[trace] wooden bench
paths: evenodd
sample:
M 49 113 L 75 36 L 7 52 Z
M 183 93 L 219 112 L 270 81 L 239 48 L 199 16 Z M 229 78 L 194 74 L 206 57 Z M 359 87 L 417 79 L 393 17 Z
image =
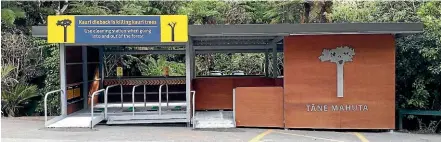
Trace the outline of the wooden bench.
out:
M 398 115 L 399 130 L 402 130 L 402 120 L 405 114 L 406 115 L 417 115 L 434 116 L 441 116 L 441 111 L 436 111 L 420 110 L 415 110 L 403 109 L 399 109 Z

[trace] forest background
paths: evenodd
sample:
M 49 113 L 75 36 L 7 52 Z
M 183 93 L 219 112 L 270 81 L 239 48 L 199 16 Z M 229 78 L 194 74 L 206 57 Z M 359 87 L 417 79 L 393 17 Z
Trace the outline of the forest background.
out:
M 49 44 L 43 39 L 31 37 L 31 26 L 46 25 L 47 15 L 168 15 L 181 14 L 189 16 L 189 24 L 254 24 L 303 23 L 319 23 L 416 22 L 424 23 L 424 32 L 420 34 L 396 37 L 396 109 L 441 110 L 441 1 L 343 1 L 339 0 L 327 1 L 322 0 L 312 1 L 304 0 L 282 1 L 67 1 L 51 1 L 40 0 L 36 1 L 1 1 L 1 59 L 2 63 L 1 86 L 2 115 L 7 116 L 43 115 L 42 97 L 44 93 L 59 88 L 59 52 L 55 44 Z M 170 66 L 172 76 L 185 75 L 184 55 L 126 55 L 122 56 L 105 55 L 105 76 L 115 76 L 116 61 L 121 59 L 124 69 L 124 74 L 130 76 L 161 76 L 163 66 Z M 196 57 L 197 75 L 206 75 L 211 71 L 223 71 L 227 73 L 237 70 L 241 70 L 248 75 L 255 75 L 264 74 L 264 54 L 257 53 L 237 54 L 203 54 Z M 432 133 L 439 132 L 441 121 L 439 117 L 408 116 L 406 122 L 408 129 Z M 50 115 L 57 115 L 59 111 L 59 98 L 49 98 Z M 283 54 L 277 55 L 279 71 L 270 74 L 283 75 Z

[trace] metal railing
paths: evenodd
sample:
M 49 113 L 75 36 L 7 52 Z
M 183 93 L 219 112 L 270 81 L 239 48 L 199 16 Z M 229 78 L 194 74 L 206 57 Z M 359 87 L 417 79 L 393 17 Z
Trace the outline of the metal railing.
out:
M 168 84 L 162 84 L 161 86 L 160 84 L 159 90 L 159 94 L 158 92 L 159 96 L 159 103 L 158 101 L 159 105 L 158 107 L 159 109 L 159 115 L 162 115 L 162 106 L 161 108 L 162 104 L 162 86 L 165 85 L 166 85 L 166 105 L 168 110 L 169 108 L 169 99 L 168 88 Z
M 191 91 L 192 94 L 193 92 L 192 97 L 192 120 L 193 128 L 195 128 L 195 96 L 196 92 L 195 91 Z
M 135 91 L 136 87 L 143 86 L 141 85 L 135 85 L 134 87 L 133 85 L 132 92 L 132 114 L 134 117 L 135 113 Z M 145 97 L 146 99 L 145 89 L 145 85 L 143 85 L 144 87 L 144 101 L 146 100 Z
M 91 128 L 93 128 L 93 124 L 94 114 L 94 96 L 101 92 L 105 91 L 105 89 L 101 89 L 99 90 L 94 92 L 91 96 L 91 102 L 90 100 L 91 104 Z
M 144 102 L 144 108 L 146 109 L 147 108 L 146 99 L 146 85 L 144 85 L 144 87 L 142 88 L 144 88 L 143 92 Z
M 107 118 L 108 106 L 108 90 L 113 87 L 118 86 L 120 86 L 121 90 L 121 109 L 123 109 L 123 88 L 121 84 L 114 84 L 116 85 L 107 86 L 105 91 L 104 98 L 105 105 L 104 116 L 107 121 L 108 116 Z
M 50 125 L 48 124 L 47 113 L 47 98 L 49 94 L 51 94 L 55 93 L 60 92 L 61 95 L 65 95 L 63 90 L 61 89 L 57 90 L 51 91 L 45 94 L 44 99 L 44 106 L 45 122 L 45 126 Z

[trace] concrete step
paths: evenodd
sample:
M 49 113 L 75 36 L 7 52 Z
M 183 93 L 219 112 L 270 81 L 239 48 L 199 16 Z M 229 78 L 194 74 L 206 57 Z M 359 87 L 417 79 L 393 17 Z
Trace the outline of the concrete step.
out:
M 229 120 L 195 120 L 194 124 L 192 125 L 195 125 L 195 128 L 234 128 L 235 126 L 233 121 Z
M 108 120 L 106 124 L 110 125 L 113 124 L 144 124 L 161 123 L 185 123 L 188 121 L 185 118 L 183 119 L 143 119 L 125 120 Z
M 194 124 L 193 124 L 195 128 L 234 128 L 235 126 L 233 119 L 232 111 L 197 111 L 195 115 Z
M 178 119 L 186 119 L 186 115 L 185 111 L 181 111 L 179 112 L 173 112 L 165 113 L 161 115 L 155 114 L 136 114 L 133 116 L 132 114 L 128 113 L 128 114 L 112 116 L 108 116 L 108 120 L 111 121 L 121 121 L 140 120 L 159 120 Z

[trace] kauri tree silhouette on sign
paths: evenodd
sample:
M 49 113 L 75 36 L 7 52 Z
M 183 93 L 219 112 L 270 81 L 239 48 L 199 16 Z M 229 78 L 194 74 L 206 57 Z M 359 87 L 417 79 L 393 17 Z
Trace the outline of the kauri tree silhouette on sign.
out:
M 174 30 L 175 32 L 175 27 L 177 23 L 176 22 L 172 22 L 167 24 L 171 27 L 171 41 L 174 41 L 175 34 Z
M 64 30 L 64 42 L 67 42 L 67 27 L 71 25 L 72 23 L 73 22 L 69 19 L 63 19 L 65 20 L 61 20 L 57 21 L 56 25 L 59 26 L 63 26 Z
M 337 64 L 337 97 L 343 97 L 343 79 L 344 81 L 343 74 L 344 70 L 343 69 L 345 62 L 350 62 L 355 54 L 355 50 L 347 46 L 341 46 L 343 47 L 338 47 L 335 49 L 323 49 L 322 54 L 319 58 L 322 62 L 327 61 L 329 61 Z

